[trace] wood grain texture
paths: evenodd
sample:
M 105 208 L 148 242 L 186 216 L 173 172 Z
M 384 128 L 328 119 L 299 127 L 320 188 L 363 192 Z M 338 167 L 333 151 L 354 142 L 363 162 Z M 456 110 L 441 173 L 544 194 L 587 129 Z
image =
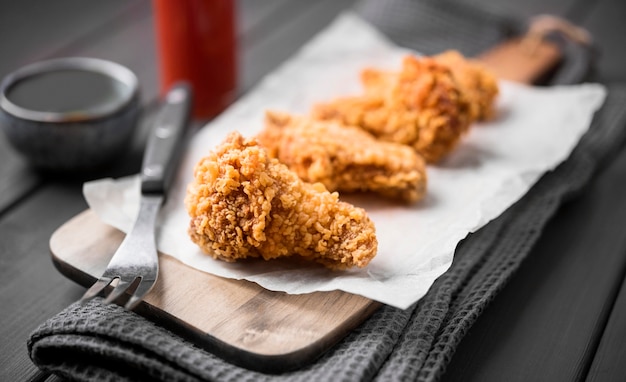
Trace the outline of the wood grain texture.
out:
M 512 81 L 529 84 L 537 83 L 541 81 L 542 77 L 551 71 L 558 65 L 562 58 L 562 54 L 558 46 L 547 41 L 533 41 L 528 39 L 516 38 L 505 42 L 478 56 L 477 59 L 487 68 L 499 78 Z
M 474 5 L 479 8 L 485 9 L 490 12 L 508 17 L 513 16 L 522 19 L 527 19 L 540 14 L 549 14 L 567 16 L 571 9 L 581 0 L 527 0 L 523 1 L 507 0 L 468 0 Z
M 587 374 L 623 278 L 626 265 L 626 240 L 623 223 L 626 219 L 626 182 L 626 152 L 622 152 L 619 158 L 597 177 L 582 195 L 562 207 L 545 229 L 540 240 L 518 271 L 476 322 L 462 341 L 442 381 L 582 381 Z M 607 346 L 606 353 L 621 354 L 622 338 Z M 614 371 L 624 370 L 623 362 L 612 357 Z
M 25 159 L 20 156 L 10 145 L 3 134 L 0 134 L 0 163 L 4 164 L 0 169 L 0 205 L 0 216 L 15 204 L 25 197 L 43 182 L 39 174 L 30 168 Z
M 0 223 L 0 300 L 0 381 L 25 381 L 41 377 L 38 370 L 28 357 L 26 342 L 30 334 L 37 326 L 75 301 L 84 293 L 84 289 L 66 278 L 54 269 L 50 259 L 48 241 L 51 234 L 65 221 L 87 207 L 80 197 L 79 183 L 58 183 L 40 187 L 28 197 L 28 203 L 20 203 L 3 214 Z
M 584 4 L 587 6 L 581 11 L 584 21 L 582 26 L 586 28 L 592 35 L 597 54 L 597 59 L 595 75 L 598 81 L 607 82 L 626 82 L 626 45 L 624 41 L 626 34 L 626 28 L 623 21 L 626 20 L 626 2 L 621 0 L 600 0 L 592 2 L 584 2 L 594 4 Z
M 242 90 L 246 91 L 253 87 L 263 76 L 272 71 L 282 62 L 290 57 L 318 32 L 329 24 L 343 11 L 350 8 L 357 0 L 323 0 L 317 1 L 299 0 L 295 1 L 290 0 L 287 13 L 284 9 L 276 14 L 273 23 L 257 29 L 266 33 L 263 39 L 254 38 L 254 43 L 249 43 L 243 46 L 248 46 L 241 54 L 241 60 L 243 67 L 240 83 Z M 246 40 L 254 37 L 246 36 Z M 293 6 L 299 3 L 299 7 Z
M 23 0 L 18 2 L 4 1 L 0 3 L 0 48 L 3 53 L 3 57 L 0 61 L 0 77 L 4 77 L 8 73 L 26 64 L 60 55 L 65 51 L 71 51 L 75 54 L 77 46 L 89 41 L 96 41 L 104 34 L 109 33 L 116 20 L 141 6 L 146 1 L 136 0 L 111 0 L 104 2 L 89 3 L 79 0 L 66 0 L 51 2 L 43 2 L 35 0 Z
M 138 312 L 177 332 L 182 332 L 198 345 L 223 356 L 233 362 L 250 368 L 276 372 L 297 367 L 315 359 L 376 310 L 381 305 L 363 297 L 338 291 L 294 295 L 266 290 L 251 282 L 220 278 L 192 268 L 165 254 L 160 254 L 159 260 L 160 270 L 158 280 L 153 290 L 147 295 Z M 63 274 L 85 286 L 89 286 L 101 275 L 113 254 L 123 239 L 123 233 L 101 222 L 92 211 L 87 210 L 60 227 L 51 237 L 50 246 L 55 265 Z
M 443 381 L 611 381 L 626 381 L 623 338 L 626 333 L 626 300 L 623 289 L 626 260 L 626 239 L 623 228 L 626 217 L 626 206 L 624 199 L 626 172 L 626 156 L 623 151 L 620 157 L 597 176 L 584 194 L 563 207 L 543 232 L 542 238 L 516 275 L 481 316 L 457 349 Z M 622 46 L 626 27 L 622 21 L 626 12 L 626 1 L 603 0 L 595 2 L 571 1 L 555 14 L 567 17 L 590 32 L 598 49 L 597 65 L 594 80 L 599 81 L 626 81 L 626 51 Z M 536 4 L 524 2 L 514 3 L 522 12 L 543 13 L 552 8 L 551 2 L 540 0 Z M 620 285 L 623 291 L 615 301 Z
M 626 337 L 626 283 L 623 282 L 619 293 L 612 310 L 598 347 L 588 374 L 586 378 L 587 382 L 619 381 L 626 381 L 626 368 L 623 361 L 626 360 L 626 346 L 624 346 L 624 340 Z M 626 251 L 622 254 L 626 256 Z

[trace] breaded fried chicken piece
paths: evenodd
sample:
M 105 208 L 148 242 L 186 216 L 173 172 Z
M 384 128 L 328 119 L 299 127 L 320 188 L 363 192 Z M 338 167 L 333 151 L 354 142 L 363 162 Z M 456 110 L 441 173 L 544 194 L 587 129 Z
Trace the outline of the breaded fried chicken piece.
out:
M 283 256 L 299 255 L 306 259 L 316 261 L 331 269 L 345 269 L 353 266 L 364 267 L 377 253 L 377 242 L 374 225 L 364 210 L 338 200 L 338 194 L 328 192 L 323 185 L 306 183 L 275 158 L 270 158 L 266 150 L 257 144 L 256 139 L 245 139 L 238 132 L 229 135 L 224 142 L 197 164 L 194 170 L 194 179 L 188 186 L 185 204 L 191 219 L 189 230 L 190 237 L 203 251 L 218 259 L 230 261 L 252 257 L 261 257 L 267 260 Z
M 470 105 L 470 116 L 472 120 L 486 120 L 492 118 L 495 113 L 494 102 L 499 92 L 498 84 L 495 76 L 486 69 L 478 62 L 474 60 L 467 59 L 457 51 L 451 50 L 437 55 L 433 56 L 435 60 L 449 67 L 453 75 L 461 87 Z
M 410 147 L 396 143 L 379 141 L 370 134 L 360 128 L 352 126 L 345 126 L 335 121 L 314 120 L 309 117 L 292 115 L 276 112 L 266 112 L 264 129 L 257 137 L 260 144 L 267 148 L 270 155 L 277 158 L 306 182 L 321 182 L 331 191 L 371 191 L 387 197 L 411 203 L 420 200 L 426 192 L 426 172 L 424 160 Z
M 430 163 L 436 162 L 455 148 L 461 137 L 467 130 L 471 121 L 469 104 L 449 69 L 431 58 L 418 58 L 406 55 L 400 72 L 388 72 L 370 68 L 363 71 L 361 77 L 365 90 L 363 95 L 341 98 L 329 103 L 316 105 L 312 113 L 314 118 L 326 120 L 337 120 L 347 125 L 359 126 L 382 140 L 395 142 L 412 146 L 416 150 Z

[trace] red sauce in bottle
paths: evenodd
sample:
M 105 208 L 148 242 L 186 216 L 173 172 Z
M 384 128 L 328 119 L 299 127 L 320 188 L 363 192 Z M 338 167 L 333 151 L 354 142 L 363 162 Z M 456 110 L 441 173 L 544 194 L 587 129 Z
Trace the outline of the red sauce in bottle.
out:
M 156 22 L 156 34 L 160 65 L 160 81 L 161 91 L 163 95 L 172 84 L 180 80 L 187 80 L 192 84 L 194 93 L 194 117 L 200 119 L 209 118 L 215 116 L 231 103 L 236 95 L 237 79 L 235 4 L 234 0 L 153 0 Z

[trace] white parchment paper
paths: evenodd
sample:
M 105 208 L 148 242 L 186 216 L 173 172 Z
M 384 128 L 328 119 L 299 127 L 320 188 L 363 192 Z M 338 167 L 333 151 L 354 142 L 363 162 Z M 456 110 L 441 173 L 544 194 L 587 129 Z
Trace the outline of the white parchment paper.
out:
M 565 159 L 588 128 L 594 112 L 599 108 L 605 97 L 605 88 L 596 84 L 563 87 L 535 88 L 502 82 L 496 120 L 473 127 L 456 151 L 442 163 L 428 168 L 429 189 L 427 198 L 411 208 L 373 197 L 353 196 L 344 199 L 366 209 L 376 226 L 379 243 L 378 254 L 367 268 L 340 272 L 329 271 L 319 266 L 287 261 L 226 263 L 202 254 L 185 232 L 189 221 L 183 202 L 186 186 L 191 179 L 193 165 L 231 131 L 238 130 L 245 136 L 255 135 L 262 127 L 264 110 L 272 109 L 305 114 L 313 103 L 360 91 L 357 74 L 366 66 L 398 69 L 402 58 L 407 52 L 389 42 L 370 26 L 351 13 L 342 15 L 295 56 L 268 76 L 253 90 L 199 132 L 194 138 L 184 157 L 181 168 L 167 202 L 161 212 L 158 227 L 158 246 L 160 250 L 195 268 L 223 277 L 250 280 L 270 290 L 299 293 L 340 289 L 401 308 L 406 308 L 425 294 L 436 278 L 449 268 L 457 242 L 496 217 L 527 192 L 542 174 L 554 168 Z M 137 176 L 123 179 L 104 179 L 84 184 L 84 194 L 89 205 L 103 221 L 124 231 L 128 231 L 138 210 L 139 184 Z

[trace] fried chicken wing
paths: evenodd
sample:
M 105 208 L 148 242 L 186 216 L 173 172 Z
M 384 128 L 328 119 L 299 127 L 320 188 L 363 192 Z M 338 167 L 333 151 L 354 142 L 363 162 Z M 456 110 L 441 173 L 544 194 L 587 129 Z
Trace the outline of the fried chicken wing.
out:
M 473 60 L 467 59 L 457 51 L 450 50 L 432 57 L 437 61 L 445 65 L 449 68 L 465 94 L 470 106 L 470 118 L 473 120 L 487 120 L 493 117 L 495 113 L 494 101 L 499 93 L 498 83 L 495 76 L 492 74 L 479 63 Z
M 430 163 L 437 161 L 454 149 L 471 122 L 470 108 L 467 100 L 448 67 L 431 58 L 418 58 L 407 55 L 403 61 L 402 69 L 398 72 L 367 69 L 362 72 L 361 79 L 366 91 L 363 95 L 341 98 L 328 103 L 316 105 L 311 112 L 314 118 L 326 120 L 337 120 L 348 125 L 359 126 L 380 139 L 410 145 L 416 150 Z
M 265 149 L 259 145 L 255 139 L 246 139 L 236 132 L 230 134 L 225 141 L 207 156 L 198 162 L 194 170 L 194 179 L 188 186 L 185 204 L 191 218 L 189 232 L 191 239 L 205 252 L 220 260 L 231 261 L 252 257 L 260 257 L 267 260 L 283 256 L 297 255 L 318 262 L 331 269 L 345 269 L 353 266 L 364 267 L 377 253 L 377 242 L 374 225 L 364 210 L 339 200 L 337 193 L 331 193 L 320 183 L 313 184 L 304 182 L 294 173 L 276 159 L 270 157 Z
M 260 144 L 267 148 L 270 155 L 277 158 L 286 165 L 302 179 L 308 182 L 321 182 L 331 191 L 371 191 L 387 197 L 411 203 L 420 200 L 425 195 L 427 179 L 424 159 L 410 147 L 398 143 L 380 141 L 359 127 L 346 126 L 334 121 L 322 121 L 303 116 L 293 116 L 286 113 L 266 112 L 264 129 L 257 137 Z

